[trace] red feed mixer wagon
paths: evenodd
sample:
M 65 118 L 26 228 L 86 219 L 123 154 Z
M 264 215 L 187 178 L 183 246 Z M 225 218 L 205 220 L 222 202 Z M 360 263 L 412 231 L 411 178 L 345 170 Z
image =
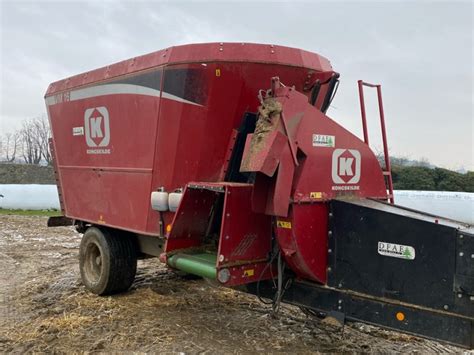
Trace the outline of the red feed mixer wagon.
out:
M 299 306 L 312 315 L 375 324 L 472 348 L 474 343 L 474 230 L 472 226 L 394 205 L 380 85 L 359 82 L 364 141 L 358 138 L 326 115 L 339 83 L 339 77 L 326 58 L 307 51 L 280 46 L 242 43 L 212 43 L 177 46 L 128 60 L 52 83 L 45 97 L 53 137 L 51 143 L 63 217 L 51 218 L 48 225 L 74 225 L 83 236 L 80 248 L 80 267 L 83 283 L 93 293 L 104 295 L 127 290 L 134 281 L 138 257 L 157 256 L 172 269 L 211 279 L 225 287 L 235 287 L 272 301 L 276 309 L 281 301 Z M 383 169 L 369 146 L 363 92 L 366 86 L 375 87 L 378 95 L 385 161 Z

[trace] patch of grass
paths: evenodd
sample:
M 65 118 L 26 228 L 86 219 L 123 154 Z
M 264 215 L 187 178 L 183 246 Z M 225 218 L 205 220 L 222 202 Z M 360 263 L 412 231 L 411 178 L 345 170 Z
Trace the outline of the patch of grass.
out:
M 59 216 L 61 215 L 61 211 L 53 209 L 47 210 L 33 210 L 11 209 L 4 209 L 0 208 L 0 215 L 13 215 L 34 216 Z

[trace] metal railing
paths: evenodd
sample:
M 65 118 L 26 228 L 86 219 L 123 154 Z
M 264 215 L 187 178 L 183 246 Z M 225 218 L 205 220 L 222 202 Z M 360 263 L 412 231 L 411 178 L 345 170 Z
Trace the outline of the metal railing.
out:
M 386 133 L 385 120 L 382 97 L 381 86 L 380 84 L 373 84 L 358 80 L 359 95 L 363 128 L 364 142 L 369 146 L 369 138 L 367 124 L 365 105 L 364 94 L 364 86 L 372 88 L 376 88 L 377 92 L 379 111 L 380 120 L 382 135 L 385 168 L 383 169 L 383 173 L 386 184 L 389 191 L 388 199 L 393 205 L 394 201 L 393 186 L 393 182 L 391 172 L 391 167 L 389 154 L 388 149 L 387 137 Z

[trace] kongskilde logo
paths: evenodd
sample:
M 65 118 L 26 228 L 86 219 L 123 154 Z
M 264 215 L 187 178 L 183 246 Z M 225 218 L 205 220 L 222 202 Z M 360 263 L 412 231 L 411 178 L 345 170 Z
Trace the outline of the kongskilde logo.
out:
M 354 149 L 335 149 L 332 156 L 332 179 L 335 184 L 355 185 L 359 182 L 361 174 L 361 155 L 359 151 Z M 343 187 L 339 186 L 333 186 L 333 190 L 358 190 L 359 186 L 347 186 Z
M 87 154 L 110 154 L 110 149 L 103 149 L 108 146 L 110 142 L 110 135 L 109 114 L 107 108 L 102 106 L 103 107 L 99 107 L 86 109 L 84 114 L 85 136 L 87 145 L 91 148 L 97 148 L 95 149 L 87 149 Z

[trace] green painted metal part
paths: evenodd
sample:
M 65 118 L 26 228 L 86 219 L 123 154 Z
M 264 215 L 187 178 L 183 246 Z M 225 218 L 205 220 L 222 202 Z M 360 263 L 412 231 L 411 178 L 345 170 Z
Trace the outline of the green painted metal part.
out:
M 185 272 L 191 274 L 211 279 L 216 279 L 216 267 L 217 255 L 210 253 L 182 254 L 178 253 L 169 257 L 167 261 L 168 265 L 174 268 Z

